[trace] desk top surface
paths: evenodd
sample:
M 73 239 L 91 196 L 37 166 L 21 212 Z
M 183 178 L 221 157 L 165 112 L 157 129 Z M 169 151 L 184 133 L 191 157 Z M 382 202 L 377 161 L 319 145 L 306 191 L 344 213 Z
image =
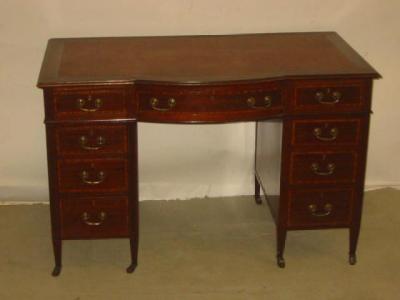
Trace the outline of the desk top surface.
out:
M 347 77 L 351 76 L 376 78 L 380 75 L 335 32 L 317 32 L 315 33 L 284 33 L 262 34 L 186 36 L 143 37 L 66 38 L 49 40 L 38 82 L 39 87 L 75 84 L 96 84 L 146 82 L 184 84 L 205 84 L 289 78 L 336 77 Z

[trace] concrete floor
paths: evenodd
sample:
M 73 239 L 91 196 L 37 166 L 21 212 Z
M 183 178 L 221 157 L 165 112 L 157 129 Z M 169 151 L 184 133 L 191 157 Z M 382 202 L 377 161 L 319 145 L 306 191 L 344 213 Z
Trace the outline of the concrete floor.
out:
M 261 206 L 255 205 L 252 197 L 242 197 L 177 201 L 146 201 L 140 203 L 141 218 L 139 266 L 133 274 L 127 275 L 124 270 L 129 264 L 128 241 L 124 240 L 64 241 L 63 256 L 63 269 L 59 278 L 49 276 L 53 266 L 53 257 L 50 240 L 49 217 L 48 205 L 38 205 L 0 206 L 0 299 L 67 299 L 76 300 L 97 299 L 230 299 L 308 299 L 353 299 L 400 299 L 400 213 L 400 191 L 385 189 L 366 193 L 362 227 L 359 245 L 357 266 L 347 264 L 348 230 L 305 231 L 289 232 L 286 250 L 286 269 L 279 269 L 275 264 L 275 228 L 265 203 Z

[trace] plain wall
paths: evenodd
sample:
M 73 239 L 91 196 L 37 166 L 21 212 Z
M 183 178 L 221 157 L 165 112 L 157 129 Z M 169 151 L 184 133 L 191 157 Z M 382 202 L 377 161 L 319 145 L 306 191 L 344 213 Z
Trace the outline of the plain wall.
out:
M 399 126 L 400 94 L 399 72 L 400 68 L 400 0 L 340 0 L 332 1 L 310 0 L 285 1 L 257 0 L 231 0 L 227 1 L 209 0 L 132 1 L 122 0 L 107 1 L 15 0 L 0 0 L 0 200 L 47 201 L 47 176 L 43 103 L 41 90 L 35 87 L 47 40 L 52 37 L 174 35 L 309 31 L 336 31 L 347 41 L 383 75 L 384 79 L 376 82 L 374 88 L 367 176 L 366 183 L 368 187 L 381 186 L 400 186 Z M 253 192 L 254 123 L 238 123 L 226 125 L 151 125 L 142 123 L 139 127 L 139 137 L 140 199 L 163 199 L 248 194 Z

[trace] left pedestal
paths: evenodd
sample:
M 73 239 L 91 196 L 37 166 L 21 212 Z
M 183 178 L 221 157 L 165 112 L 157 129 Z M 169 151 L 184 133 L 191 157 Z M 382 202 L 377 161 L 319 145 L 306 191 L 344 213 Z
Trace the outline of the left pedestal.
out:
M 127 104 L 134 99 L 131 87 L 100 87 L 75 86 L 67 87 L 48 88 L 44 89 L 46 117 L 46 129 L 52 234 L 55 264 L 52 276 L 60 275 L 62 264 L 62 240 L 81 239 L 130 238 L 131 262 L 126 271 L 132 273 L 137 265 L 138 239 L 138 183 L 137 160 L 137 124 L 131 109 L 135 106 Z

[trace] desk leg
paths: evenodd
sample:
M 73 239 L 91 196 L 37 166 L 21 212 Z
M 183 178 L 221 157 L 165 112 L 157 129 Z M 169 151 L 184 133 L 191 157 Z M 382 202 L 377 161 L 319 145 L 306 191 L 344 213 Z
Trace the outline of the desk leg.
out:
M 133 273 L 137 266 L 137 261 L 138 247 L 137 238 L 133 237 L 131 237 L 130 240 L 130 245 L 131 259 L 131 263 L 126 270 L 128 274 L 129 273 Z
M 287 233 L 286 229 L 279 226 L 277 226 L 277 263 L 280 268 L 284 268 L 285 266 L 285 261 L 283 255 L 285 247 L 286 237 L 286 233 Z
M 256 204 L 262 204 L 262 200 L 260 196 L 261 188 L 260 184 L 256 175 L 254 177 L 255 190 L 254 195 Z M 258 130 L 259 122 L 256 122 L 255 127 L 256 132 L 255 133 L 255 159 L 254 170 L 256 173 L 257 155 L 257 148 Z
M 56 174 L 56 155 L 55 144 L 52 139 L 53 135 L 54 126 L 46 125 L 46 140 L 47 150 L 48 172 L 49 191 L 51 226 L 52 243 L 54 256 L 55 264 L 54 268 L 52 272 L 52 276 L 56 277 L 60 275 L 62 267 L 62 246 L 60 217 L 60 204 L 56 190 L 57 183 L 56 182 L 57 175 Z
M 126 270 L 128 274 L 129 273 L 133 273 L 137 266 L 138 262 L 138 246 L 139 238 L 138 240 L 139 234 L 138 236 L 139 222 L 138 205 L 133 205 L 137 207 L 136 208 L 132 209 L 138 213 L 134 214 L 138 217 L 131 220 L 131 225 L 132 229 L 130 239 L 130 249 L 131 263 Z
M 360 229 L 361 217 L 361 213 L 363 202 L 363 187 L 364 189 L 363 185 L 362 188 L 357 197 L 355 200 L 355 206 L 354 210 L 353 221 L 349 229 L 349 245 L 350 243 L 349 252 L 349 264 L 351 265 L 355 265 L 357 261 L 356 255 L 356 251 L 359 237 Z
M 359 237 L 361 220 L 362 215 L 362 211 L 364 199 L 364 186 L 366 170 L 367 152 L 368 147 L 369 127 L 369 121 L 370 117 L 368 114 L 363 120 L 365 123 L 365 128 L 362 132 L 361 137 L 361 152 L 359 156 L 360 160 L 358 173 L 360 174 L 358 179 L 358 184 L 356 196 L 354 200 L 353 207 L 353 213 L 351 225 L 349 231 L 350 248 L 349 251 L 349 265 L 355 265 L 357 261 L 356 252 Z
M 138 257 L 139 229 L 139 205 L 138 201 L 139 197 L 138 192 L 138 156 L 137 133 L 137 123 L 135 122 L 129 125 L 129 157 L 130 161 L 129 168 L 130 193 L 129 198 L 130 222 L 130 249 L 131 263 L 127 269 L 126 268 L 127 273 L 132 273 L 136 269 L 138 261 L 137 257 Z
M 53 249 L 55 261 L 55 266 L 52 272 L 52 276 L 57 277 L 61 272 L 62 264 L 61 266 L 62 252 L 62 241 L 59 239 L 53 239 Z
M 258 181 L 257 176 L 255 176 L 255 202 L 260 205 L 262 204 L 262 199 L 260 195 L 261 187 L 260 188 L 260 183 Z
M 360 228 L 360 226 L 353 225 L 350 229 L 350 242 L 349 261 L 350 265 L 355 265 L 356 263 L 356 251 L 358 240 Z

